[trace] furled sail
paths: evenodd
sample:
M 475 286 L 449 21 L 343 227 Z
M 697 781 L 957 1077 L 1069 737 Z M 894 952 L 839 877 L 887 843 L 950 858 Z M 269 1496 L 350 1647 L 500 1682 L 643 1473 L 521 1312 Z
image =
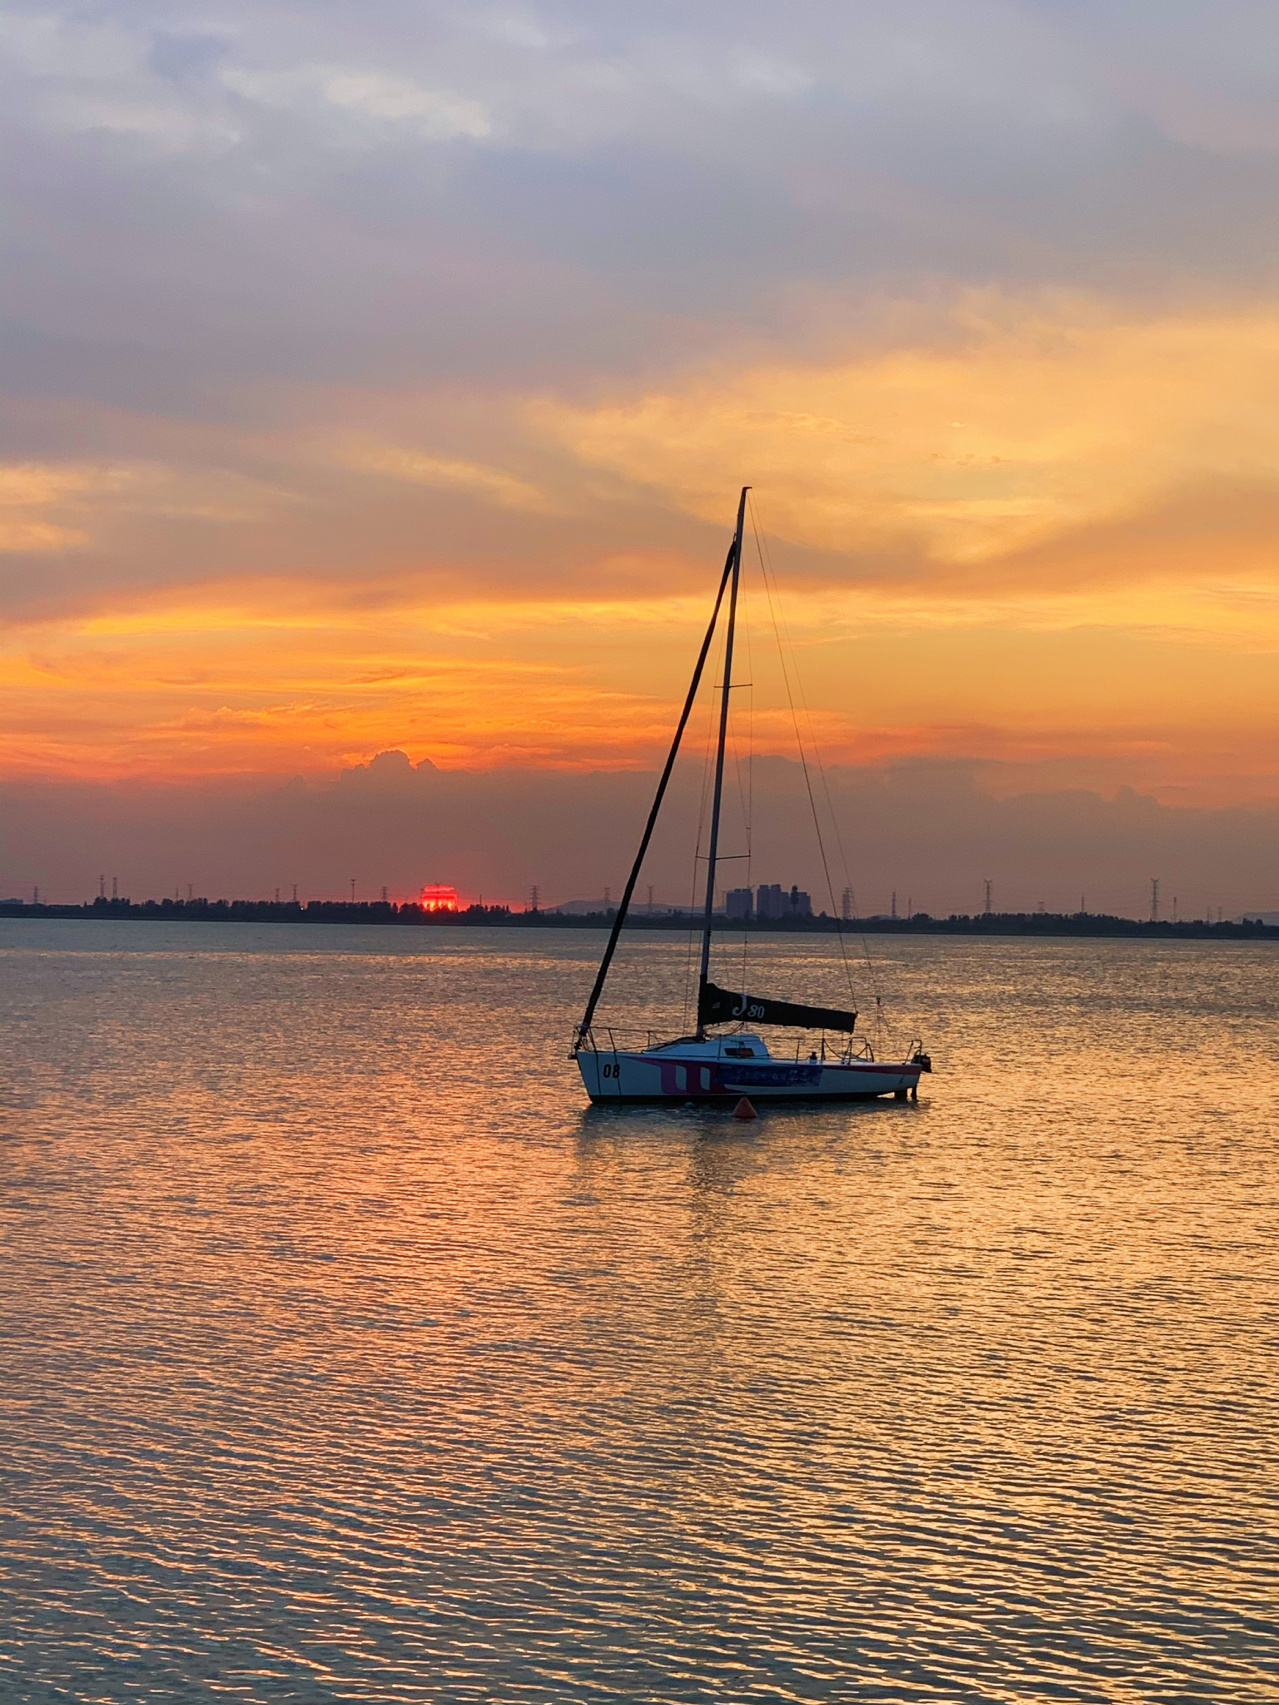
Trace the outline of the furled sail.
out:
M 750 1022 L 804 1028 L 837 1030 L 851 1032 L 855 1029 L 857 1013 L 849 1011 L 794 1003 L 722 990 L 711 981 L 703 981 L 699 995 L 698 1020 L 700 1026 L 732 1022 Z

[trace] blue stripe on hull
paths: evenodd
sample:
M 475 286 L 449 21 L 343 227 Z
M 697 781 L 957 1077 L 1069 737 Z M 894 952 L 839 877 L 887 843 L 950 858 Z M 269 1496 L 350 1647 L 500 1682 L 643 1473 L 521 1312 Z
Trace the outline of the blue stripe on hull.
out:
M 590 1095 L 592 1104 L 604 1106 L 680 1106 L 693 1103 L 701 1105 L 735 1105 L 743 1091 L 726 1094 L 689 1093 L 680 1095 L 624 1095 L 601 1093 Z M 896 1089 L 886 1088 L 873 1091 L 817 1091 L 776 1094 L 756 1097 L 760 1105 L 778 1105 L 868 1102 L 895 1095 Z M 908 1082 L 900 1086 L 906 1090 L 914 1086 Z
M 910 1062 L 893 1062 L 837 1065 L 832 1062 L 745 1062 L 605 1052 L 578 1054 L 584 1085 L 591 1100 L 598 1103 L 673 1105 L 691 1102 L 723 1103 L 749 1096 L 762 1103 L 781 1101 L 825 1102 L 872 1099 L 916 1089 L 921 1071 Z

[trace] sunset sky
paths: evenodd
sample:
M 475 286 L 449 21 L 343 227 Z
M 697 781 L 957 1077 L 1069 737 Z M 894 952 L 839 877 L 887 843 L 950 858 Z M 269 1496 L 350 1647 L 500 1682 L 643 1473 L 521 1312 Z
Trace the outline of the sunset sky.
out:
M 983 801 L 1074 799 L 1079 856 L 1048 898 L 1077 898 L 1095 811 L 1139 794 L 1185 852 L 1182 884 L 1233 905 L 1279 905 L 1264 856 L 1279 819 L 1279 7 L 1226 0 L 955 0 L 753 5 L 122 4 L 21 6 L 4 23 L 9 190 L 8 383 L 0 535 L 6 567 L 4 766 L 15 806 L 0 882 L 85 889 L 110 852 L 141 892 L 192 858 L 191 823 L 204 822 L 202 884 L 262 892 L 286 877 L 265 827 L 219 842 L 215 802 L 304 790 L 331 798 L 380 751 L 476 777 L 494 815 L 507 797 L 535 818 L 529 771 L 589 820 L 591 773 L 651 771 L 667 743 L 743 484 L 751 483 L 823 756 L 852 790 L 900 785 Z M 595 863 L 545 843 L 539 880 L 556 897 L 620 885 L 639 783 Z M 747 606 L 757 654 L 754 749 L 794 755 L 756 579 Z M 475 881 L 486 854 L 464 836 L 430 849 L 406 829 L 392 881 Z M 993 852 L 952 870 L 942 835 L 911 875 L 958 905 Z M 1028 849 L 1005 877 L 1029 901 L 1057 873 Z M 511 896 L 539 874 L 515 849 L 486 879 Z M 360 848 L 349 838 L 308 880 L 339 891 Z M 1139 841 L 1117 907 L 1161 844 Z M 1248 870 L 1222 875 L 1221 857 L 1247 842 Z

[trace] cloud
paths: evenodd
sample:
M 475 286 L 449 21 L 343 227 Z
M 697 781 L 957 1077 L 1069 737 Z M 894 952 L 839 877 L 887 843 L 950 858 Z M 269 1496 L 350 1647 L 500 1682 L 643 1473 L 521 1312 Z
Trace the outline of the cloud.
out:
M 431 142 L 441 142 L 462 138 L 485 139 L 492 129 L 491 118 L 479 102 L 457 94 L 426 87 L 404 77 L 334 65 L 308 64 L 281 71 L 249 70 L 229 66 L 220 73 L 223 86 L 248 100 L 266 105 L 297 109 L 317 99 L 342 112 L 379 125 L 401 127 Z
M 529 642 L 530 624 L 518 609 L 339 600 L 323 611 L 297 589 L 244 589 L 225 591 L 223 600 L 124 609 L 7 632 L 5 667 L 6 738 L 2 755 L 8 773 L 66 773 L 88 768 L 100 776 L 222 774 L 238 771 L 323 773 L 394 742 L 447 765 L 519 762 L 578 768 L 599 761 L 628 764 L 668 735 L 667 704 L 638 682 L 609 680 L 583 668 L 564 639 L 592 631 L 587 611 L 560 612 L 558 633 Z
M 787 586 L 815 706 L 838 754 L 879 760 L 913 751 L 1068 766 L 1197 794 L 1225 775 L 1243 798 L 1276 786 L 1266 660 L 1275 654 L 1274 223 L 1279 194 L 1274 10 L 1229 0 L 1210 10 L 1139 0 L 876 0 L 693 8 L 221 2 L 217 11 L 51 1 L 7 14 L 3 124 L 11 172 L 7 452 L 24 473 L 8 512 L 12 761 L 43 770 L 322 772 L 396 742 L 445 764 L 647 762 L 677 699 L 739 480 L 751 479 Z
M 81 511 L 93 498 L 112 497 L 128 487 L 134 475 L 123 468 L 27 463 L 0 465 L 0 551 L 14 553 L 44 553 L 78 548 L 89 543 L 89 534 L 79 527 L 64 525 L 62 519 L 49 519 L 49 512 Z
M 129 138 L 162 155 L 227 150 L 240 140 L 240 130 L 218 102 L 210 102 L 191 80 L 182 88 L 163 68 L 173 58 L 172 37 L 157 37 L 161 52 L 152 55 L 147 35 L 122 16 L 112 17 L 107 7 L 89 19 L 55 7 L 24 11 L 16 8 L 6 14 L 0 37 L 8 71 L 10 101 L 35 126 L 51 133 L 92 134 Z M 188 53 L 187 64 L 193 68 L 200 60 Z
M 508 508 L 523 510 L 541 510 L 548 507 L 548 500 L 538 488 L 500 470 L 460 460 L 435 456 L 387 445 L 356 445 L 347 450 L 344 459 L 349 466 L 377 473 L 412 484 L 458 489 Z
M 653 487 L 663 499 L 708 520 L 722 518 L 739 478 L 757 485 L 770 526 L 790 540 L 829 551 L 911 553 L 939 565 L 963 567 L 1015 556 L 1159 506 L 1176 493 L 1220 483 L 1274 487 L 1279 457 L 1279 426 L 1269 402 L 1279 384 L 1279 310 L 1134 320 L 1084 301 L 1029 304 L 972 301 L 961 310 L 951 346 L 904 348 L 823 366 L 766 365 L 694 376 L 671 388 L 592 408 L 546 403 L 536 409 L 536 420 L 585 461 Z
M 150 522 L 240 523 L 257 521 L 273 506 L 296 501 L 293 494 L 227 468 L 195 468 L 149 463 L 66 463 L 0 464 L 0 551 L 17 554 L 68 551 L 105 543 L 112 531 L 141 517 Z
M 715 567 L 706 563 L 697 596 L 508 598 L 431 595 L 409 581 L 368 590 L 339 584 L 323 600 L 308 582 L 232 584 L 113 603 L 97 612 L 8 625 L 4 641 L 4 769 L 9 775 L 186 776 L 246 772 L 321 776 L 394 745 L 451 769 L 536 764 L 548 769 L 633 768 L 659 761 L 668 743 L 707 612 Z M 1162 797 L 1207 803 L 1275 798 L 1279 773 L 1279 720 L 1273 695 L 1277 604 L 1244 600 L 1219 633 L 1194 624 L 1195 604 L 1183 604 L 1181 628 L 1086 625 L 1057 610 L 1035 628 L 1014 612 L 973 621 L 889 601 L 868 614 L 860 597 L 797 597 L 789 587 L 783 605 L 802 682 L 806 734 L 828 762 L 881 763 L 928 754 L 1013 767 L 1021 786 L 1138 784 Z M 796 745 L 764 598 L 752 575 L 743 592 L 741 619 L 753 687 L 732 723 L 735 751 L 793 755 Z M 708 733 L 710 705 L 701 703 L 689 740 L 699 752 Z

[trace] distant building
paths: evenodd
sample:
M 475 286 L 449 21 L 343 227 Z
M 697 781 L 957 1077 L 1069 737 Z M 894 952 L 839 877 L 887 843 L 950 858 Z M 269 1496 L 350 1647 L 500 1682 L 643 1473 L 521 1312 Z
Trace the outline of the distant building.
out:
M 810 894 L 793 885 L 788 891 L 780 884 L 761 884 L 757 889 L 755 909 L 755 916 L 762 920 L 814 916 Z M 730 915 L 750 916 L 749 910 L 743 913 Z M 745 889 L 734 892 L 750 894 Z
M 753 910 L 753 896 L 751 888 L 745 887 L 728 890 L 725 899 L 725 910 L 728 918 L 745 920 L 751 918 Z

